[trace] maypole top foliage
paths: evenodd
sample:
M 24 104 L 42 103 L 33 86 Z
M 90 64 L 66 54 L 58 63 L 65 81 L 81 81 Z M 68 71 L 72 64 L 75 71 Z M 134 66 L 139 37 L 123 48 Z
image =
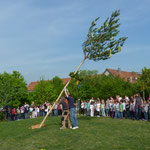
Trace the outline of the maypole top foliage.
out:
M 123 46 L 125 41 L 128 38 L 126 37 L 121 37 L 118 39 L 115 37 L 118 35 L 119 31 L 118 29 L 120 25 L 118 22 L 119 22 L 120 18 L 117 17 L 120 15 L 120 10 L 117 11 L 113 12 L 110 18 L 107 18 L 103 25 L 99 28 L 97 27 L 96 23 L 99 19 L 99 17 L 94 20 L 91 25 L 88 32 L 87 39 L 83 44 L 83 50 L 85 57 L 91 60 L 97 61 L 100 60 L 104 60 L 110 58 L 112 54 L 113 54 L 117 53 L 121 51 L 121 47 Z

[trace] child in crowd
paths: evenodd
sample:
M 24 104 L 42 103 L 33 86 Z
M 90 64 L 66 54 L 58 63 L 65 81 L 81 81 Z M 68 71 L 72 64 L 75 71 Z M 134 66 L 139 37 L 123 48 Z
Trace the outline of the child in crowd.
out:
M 106 115 L 108 118 L 109 114 L 109 107 L 110 103 L 109 105 L 109 99 L 107 99 L 106 104 Z
M 88 114 L 87 113 L 87 103 L 88 102 L 84 101 L 84 115 Z
M 150 120 L 150 100 L 148 98 L 148 103 L 149 107 L 148 112 L 149 118 Z M 150 96 L 149 97 L 150 99 Z
M 134 110 L 133 112 L 134 108 L 134 104 L 132 100 L 130 103 L 129 109 L 130 115 L 131 120 L 132 119 L 134 119 Z
M 24 116 L 24 106 L 22 106 L 21 109 L 21 119 L 22 119 L 26 118 Z
M 16 115 L 17 113 L 16 108 L 13 108 L 12 111 L 12 119 L 15 120 L 16 120 Z
M 109 112 L 111 118 L 112 116 L 112 101 L 114 101 L 110 99 L 109 106 Z
M 29 107 L 29 111 L 30 119 L 32 116 L 33 107 Z
M 83 116 L 84 112 L 84 103 L 85 102 L 81 101 L 81 113 Z
M 94 115 L 94 104 L 95 102 L 93 96 L 92 99 L 90 101 L 90 116 L 93 117 Z
M 123 119 L 123 104 L 121 99 L 119 106 L 119 118 Z
M 100 105 L 100 100 L 98 98 L 96 105 L 97 118 L 98 117 L 100 117 L 100 109 L 101 103 Z
M 123 100 L 123 104 L 122 102 L 123 106 L 123 117 L 126 118 L 126 100 Z
M 130 111 L 129 110 L 130 106 L 130 102 L 128 100 L 126 103 L 126 112 L 127 118 L 130 118 Z
M 20 109 L 18 105 L 17 112 L 17 116 L 16 120 L 19 120 L 19 116 L 21 112 L 20 113 Z
M 116 105 L 114 100 L 113 99 L 111 106 L 111 114 L 112 116 L 110 117 L 114 118 L 115 116 Z
M 102 117 L 105 117 L 105 103 L 103 98 L 101 102 L 101 107 Z
M 91 103 L 87 102 L 87 115 L 90 116 L 90 104 Z
M 119 103 L 116 99 L 115 108 L 115 118 L 118 118 L 119 114 Z
M 37 117 L 37 113 L 36 112 L 34 107 L 32 113 L 31 118 L 36 118 Z
M 149 105 L 146 100 L 145 102 L 144 100 L 143 108 L 144 112 L 144 115 L 145 121 L 148 121 L 148 109 Z

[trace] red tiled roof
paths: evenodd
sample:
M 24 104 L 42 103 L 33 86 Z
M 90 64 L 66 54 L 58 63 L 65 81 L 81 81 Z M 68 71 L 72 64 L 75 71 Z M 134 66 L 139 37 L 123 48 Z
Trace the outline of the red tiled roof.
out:
M 105 69 L 108 71 L 115 77 L 119 76 L 125 80 L 126 81 L 130 81 L 128 80 L 132 79 L 131 82 L 132 83 L 134 83 L 140 75 L 139 73 L 134 72 L 120 71 L 120 74 L 118 70 L 112 69 Z
M 27 89 L 28 87 L 28 91 L 33 91 L 35 87 L 38 83 L 40 81 L 35 81 L 37 82 L 32 82 L 28 85 Z M 71 78 L 63 78 L 62 80 L 64 85 L 65 84 L 69 81 L 69 79 Z
M 27 89 L 28 87 L 28 91 L 33 91 L 35 87 L 38 83 L 38 81 L 36 82 L 32 82 L 28 85 Z
M 63 83 L 64 84 L 65 84 L 71 79 L 69 78 L 64 78 L 62 79 Z

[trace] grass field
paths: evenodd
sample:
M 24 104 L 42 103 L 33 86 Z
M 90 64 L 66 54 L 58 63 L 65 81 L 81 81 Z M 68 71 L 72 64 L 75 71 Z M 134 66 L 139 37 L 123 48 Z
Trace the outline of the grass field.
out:
M 150 150 L 150 122 L 137 121 L 129 120 L 119 120 L 108 118 L 93 118 L 82 116 L 78 117 L 79 129 L 74 130 L 70 129 L 60 130 L 60 117 L 49 117 L 46 122 L 44 127 L 40 129 L 33 130 L 29 129 L 35 122 L 40 123 L 43 118 L 41 117 L 39 118 L 8 122 L 0 122 L 0 150 L 39 150 L 43 149 L 48 150 L 110 150 L 114 149 L 121 150 Z

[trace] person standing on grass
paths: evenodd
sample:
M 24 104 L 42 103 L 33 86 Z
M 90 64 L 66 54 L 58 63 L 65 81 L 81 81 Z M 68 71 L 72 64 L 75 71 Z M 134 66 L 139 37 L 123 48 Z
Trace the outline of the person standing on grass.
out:
M 123 103 L 123 117 L 126 118 L 126 100 L 124 98 L 122 105 Z
M 88 114 L 87 113 L 87 103 L 85 99 L 84 104 L 84 115 Z
M 115 108 L 115 118 L 117 119 L 119 115 L 119 103 L 116 99 Z
M 81 113 L 83 116 L 84 112 L 84 103 L 85 102 L 81 101 Z
M 149 93 L 148 101 L 150 101 L 150 95 Z
M 89 102 L 90 104 L 90 116 L 93 117 L 94 117 L 94 107 L 95 101 L 93 97 L 92 97 Z
M 148 106 L 149 104 L 148 111 L 148 115 L 149 117 L 148 118 L 150 119 L 150 100 L 148 98 Z
M 126 113 L 127 117 L 125 117 L 129 119 L 130 117 L 130 111 L 129 110 L 130 106 L 130 102 L 128 100 L 126 103 Z
M 107 99 L 106 104 L 106 117 L 110 116 L 109 115 L 109 99 Z
M 11 121 L 11 114 L 12 116 L 11 112 L 11 109 L 12 108 L 8 107 L 7 115 L 8 121 Z
M 18 105 L 17 112 L 17 116 L 16 120 L 19 120 L 19 116 L 21 112 L 19 107 Z
M 105 104 L 104 99 L 102 99 L 101 104 L 102 117 L 105 117 Z
M 134 105 L 133 100 L 131 100 L 130 103 L 129 112 L 130 110 L 130 119 L 134 119 L 133 111 Z
M 16 119 L 16 117 L 17 111 L 16 113 L 16 108 L 13 108 L 12 111 L 12 118 L 15 122 Z
M 63 97 L 60 99 L 60 103 L 58 103 L 62 105 L 62 111 L 61 124 L 62 125 L 60 129 L 65 129 L 66 127 L 66 120 L 68 123 L 68 128 L 72 128 L 71 121 L 70 123 L 69 111 L 69 107 L 68 100 Z
M 123 104 L 121 99 L 119 106 L 119 118 L 123 119 Z
M 100 99 L 98 98 L 96 103 L 96 107 L 97 117 L 100 117 L 100 107 L 101 103 L 100 105 Z
M 90 116 L 90 104 L 88 100 L 87 103 L 87 116 Z
M 144 100 L 143 109 L 144 113 L 144 117 L 145 121 L 148 121 L 148 109 L 149 105 L 146 100 L 145 102 Z
M 94 117 L 94 103 L 96 103 L 92 100 L 93 101 L 89 100 L 91 101 L 90 104 L 90 116 L 93 117 Z
M 137 120 L 141 119 L 141 115 L 142 105 L 142 97 L 141 99 L 140 94 L 136 94 L 135 96 L 136 102 L 136 107 L 135 105 L 136 111 L 136 118 Z
M 21 106 L 21 119 L 24 119 L 24 106 Z
M 68 100 L 70 112 L 70 116 L 73 127 L 72 129 L 77 129 L 78 127 L 79 129 L 78 124 L 76 113 L 76 108 L 74 104 L 74 100 L 72 96 L 71 96 L 66 88 L 64 90 L 66 97 Z

